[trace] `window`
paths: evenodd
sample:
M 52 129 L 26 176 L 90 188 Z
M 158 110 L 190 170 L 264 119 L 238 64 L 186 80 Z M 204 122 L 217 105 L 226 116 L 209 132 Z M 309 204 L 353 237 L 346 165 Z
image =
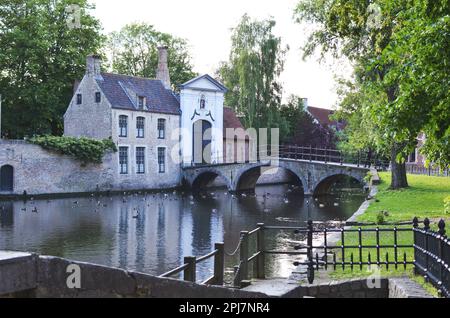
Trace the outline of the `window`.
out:
M 137 117 L 136 120 L 137 138 L 144 138 L 145 120 L 145 118 L 143 117 Z
M 128 117 L 124 115 L 120 115 L 119 118 L 119 137 L 127 137 L 127 129 Z
M 158 161 L 159 173 L 164 173 L 165 171 L 165 148 L 159 147 L 158 150 Z
M 77 94 L 77 105 L 81 105 L 82 103 L 82 94 Z
M 128 147 L 119 147 L 119 158 L 120 174 L 128 174 Z
M 206 104 L 206 100 L 204 95 L 202 95 L 200 101 L 200 109 L 204 109 Z
M 161 139 L 165 139 L 165 119 L 158 119 L 157 127 L 158 131 L 158 138 Z
M 145 97 L 141 96 L 139 96 L 138 99 L 138 108 L 142 110 L 144 109 L 145 99 Z
M 137 147 L 136 150 L 136 173 L 139 174 L 144 174 L 145 172 L 145 148 L 143 147 Z
M 96 103 L 100 103 L 101 101 L 101 94 L 100 92 L 96 92 L 95 95 L 95 101 Z

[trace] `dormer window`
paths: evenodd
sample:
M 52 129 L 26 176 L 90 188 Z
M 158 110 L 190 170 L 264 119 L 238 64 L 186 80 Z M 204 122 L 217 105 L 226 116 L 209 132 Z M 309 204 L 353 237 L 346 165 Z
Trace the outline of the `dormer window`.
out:
M 145 101 L 145 97 L 143 96 L 139 96 L 138 99 L 138 109 L 142 110 L 144 109 Z
M 202 95 L 200 99 L 200 109 L 204 109 L 206 104 L 206 100 L 204 95 Z

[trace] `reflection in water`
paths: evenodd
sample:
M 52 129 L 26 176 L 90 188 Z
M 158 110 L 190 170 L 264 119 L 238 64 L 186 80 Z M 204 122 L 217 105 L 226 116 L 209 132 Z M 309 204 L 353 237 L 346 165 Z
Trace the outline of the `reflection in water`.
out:
M 181 265 L 184 256 L 201 256 L 212 251 L 216 242 L 224 242 L 226 251 L 231 253 L 238 244 L 240 231 L 254 229 L 257 223 L 273 225 L 304 226 L 304 222 L 310 218 L 316 221 L 337 220 L 347 219 L 359 206 L 364 199 L 364 195 L 344 192 L 315 199 L 303 197 L 302 190 L 291 185 L 258 187 L 255 195 L 231 195 L 223 189 L 213 190 L 194 197 L 187 193 L 167 193 L 69 199 L 41 200 L 25 202 L 0 202 L 0 250 L 32 251 L 37 253 L 96 263 L 154 274 L 160 274 Z M 267 256 L 268 273 L 272 276 L 287 276 L 293 268 L 293 259 L 285 256 Z M 291 248 L 300 239 L 287 232 L 269 232 L 267 239 L 269 249 Z M 199 265 L 198 279 L 204 279 L 212 275 L 213 259 Z M 231 273 L 238 260 L 237 256 L 226 258 L 227 271 Z

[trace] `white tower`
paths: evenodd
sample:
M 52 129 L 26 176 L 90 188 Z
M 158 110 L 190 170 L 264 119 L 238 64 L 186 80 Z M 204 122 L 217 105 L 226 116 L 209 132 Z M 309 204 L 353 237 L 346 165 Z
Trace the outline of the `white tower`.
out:
M 180 86 L 180 105 L 182 113 L 181 124 L 182 133 L 181 140 L 181 150 L 184 165 L 199 164 L 212 164 L 223 163 L 223 112 L 224 94 L 228 91 L 223 85 L 208 75 L 202 75 L 185 83 Z

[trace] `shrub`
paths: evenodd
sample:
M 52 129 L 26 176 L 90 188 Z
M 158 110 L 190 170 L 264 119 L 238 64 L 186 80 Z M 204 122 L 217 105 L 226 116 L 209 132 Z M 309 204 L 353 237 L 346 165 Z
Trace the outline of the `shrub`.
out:
M 377 224 L 381 225 L 382 224 L 385 222 L 385 215 L 383 211 L 379 211 L 376 218 Z
M 111 139 L 97 140 L 84 137 L 79 138 L 63 136 L 50 136 L 38 136 L 34 137 L 29 140 L 32 143 L 40 146 L 45 149 L 57 152 L 64 155 L 70 156 L 81 161 L 83 165 L 90 163 L 102 163 L 103 157 L 107 151 L 117 151 L 117 147 Z
M 444 200 L 444 210 L 446 214 L 450 214 L 450 196 L 447 196 Z

